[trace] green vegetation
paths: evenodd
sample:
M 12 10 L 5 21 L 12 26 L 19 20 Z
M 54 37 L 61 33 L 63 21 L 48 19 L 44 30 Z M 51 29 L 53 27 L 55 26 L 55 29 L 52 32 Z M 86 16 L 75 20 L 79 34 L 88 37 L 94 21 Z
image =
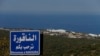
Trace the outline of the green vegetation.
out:
M 45 35 L 44 37 L 44 41 L 43 45 L 44 43 L 43 52 L 43 56 L 100 56 L 100 38 L 99 40 L 97 39 L 75 39 L 67 38 L 60 36 L 52 36 L 54 37 Z
M 1 30 L 0 31 L 0 56 L 9 56 L 9 31 Z
M 44 35 L 43 38 L 43 55 L 40 56 L 100 56 L 100 39 L 74 39 L 68 38 L 61 36 L 52 36 Z M 0 56 L 9 56 L 9 31 L 1 30 L 0 31 Z

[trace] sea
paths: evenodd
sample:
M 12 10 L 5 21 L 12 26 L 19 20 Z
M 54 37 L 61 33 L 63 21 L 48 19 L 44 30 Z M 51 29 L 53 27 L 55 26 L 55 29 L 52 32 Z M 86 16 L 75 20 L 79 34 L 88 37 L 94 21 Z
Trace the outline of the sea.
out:
M 25 28 L 40 29 L 65 29 L 65 30 L 78 32 L 87 33 L 100 34 L 100 15 L 86 14 L 77 14 L 79 15 L 73 14 L 0 14 L 0 27 L 13 28 Z

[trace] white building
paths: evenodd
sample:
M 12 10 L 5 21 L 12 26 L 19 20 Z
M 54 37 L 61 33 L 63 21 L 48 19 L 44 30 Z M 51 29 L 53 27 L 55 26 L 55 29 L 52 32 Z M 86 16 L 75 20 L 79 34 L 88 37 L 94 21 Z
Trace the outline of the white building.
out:
M 66 30 L 62 29 L 47 29 L 47 31 L 52 32 L 64 33 L 66 33 Z
M 97 36 L 99 35 L 90 33 L 87 35 L 94 37 L 99 37 Z

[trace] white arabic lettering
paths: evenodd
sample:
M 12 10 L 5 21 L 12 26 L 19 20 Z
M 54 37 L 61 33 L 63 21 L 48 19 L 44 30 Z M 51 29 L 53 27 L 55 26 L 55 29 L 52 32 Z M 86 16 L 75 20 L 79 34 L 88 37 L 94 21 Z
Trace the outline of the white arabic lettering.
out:
M 17 43 L 20 43 L 24 41 L 36 41 L 37 39 L 37 37 L 34 33 L 31 37 L 30 35 L 31 35 L 29 32 L 29 37 L 26 37 L 28 36 L 24 34 L 26 33 L 22 33 L 22 36 L 18 37 L 16 36 L 18 35 L 14 35 L 14 37 L 13 41 Z

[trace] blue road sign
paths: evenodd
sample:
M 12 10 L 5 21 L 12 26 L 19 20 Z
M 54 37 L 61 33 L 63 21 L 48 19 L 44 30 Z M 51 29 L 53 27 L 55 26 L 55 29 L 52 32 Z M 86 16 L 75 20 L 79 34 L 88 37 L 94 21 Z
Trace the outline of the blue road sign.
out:
M 29 31 L 10 31 L 10 55 L 40 55 L 40 31 L 38 30 L 33 30 Z

